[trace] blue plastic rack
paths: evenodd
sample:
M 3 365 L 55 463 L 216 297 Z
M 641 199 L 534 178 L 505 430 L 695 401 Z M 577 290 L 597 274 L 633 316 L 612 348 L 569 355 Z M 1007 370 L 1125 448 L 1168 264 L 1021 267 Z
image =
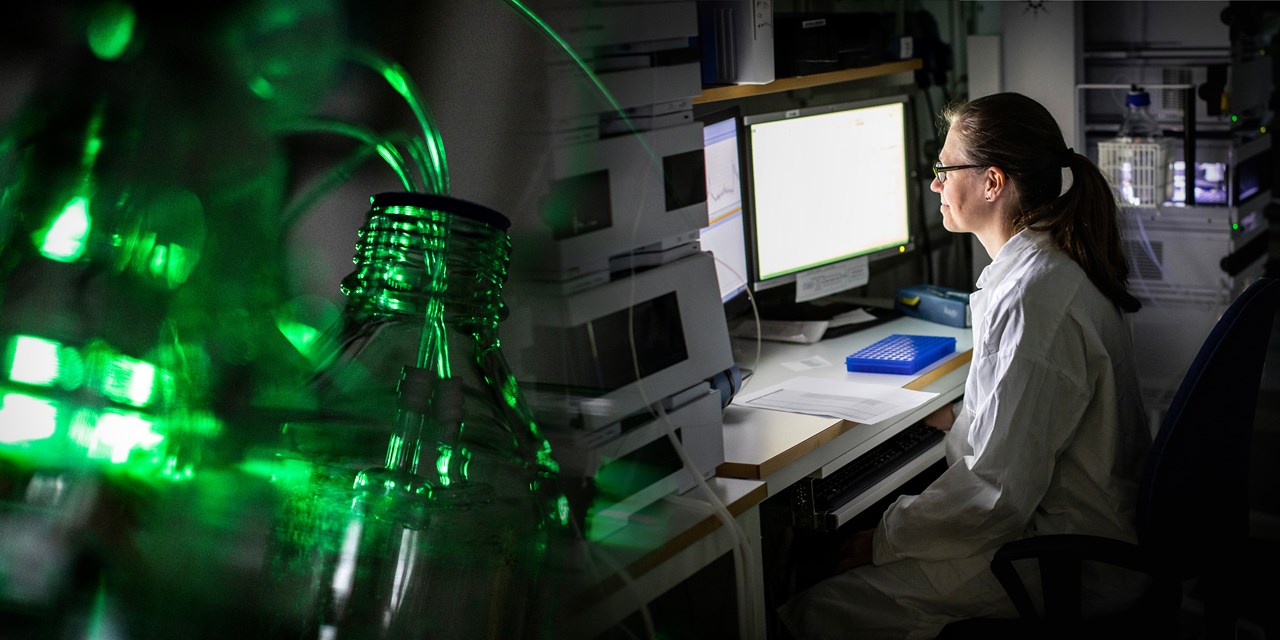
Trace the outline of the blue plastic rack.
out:
M 846 357 L 846 369 L 851 372 L 887 373 L 896 374 L 911 374 L 947 355 L 955 351 L 956 339 L 953 337 L 893 334 Z

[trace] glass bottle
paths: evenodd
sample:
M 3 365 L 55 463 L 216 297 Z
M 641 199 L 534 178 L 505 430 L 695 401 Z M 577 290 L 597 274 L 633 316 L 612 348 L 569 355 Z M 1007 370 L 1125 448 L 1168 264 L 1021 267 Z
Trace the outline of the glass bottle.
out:
M 1149 111 L 1150 97 L 1148 92 L 1133 88 L 1129 92 L 1126 98 L 1126 112 L 1117 137 L 1130 142 L 1150 142 L 1162 136 L 1162 130 Z
M 348 301 L 346 312 L 325 343 L 341 347 L 327 357 L 315 380 L 322 397 L 320 414 L 330 422 L 300 421 L 285 427 L 311 444 L 297 455 L 316 462 L 309 481 L 295 485 L 293 508 L 279 522 L 281 569 L 294 580 L 318 585 L 281 624 L 301 627 L 290 631 L 339 637 L 402 638 L 500 638 L 548 636 L 553 608 L 545 582 L 559 532 L 567 522 L 567 503 L 556 488 L 557 467 L 500 349 L 496 327 L 506 313 L 501 298 L 510 248 L 507 218 L 485 207 L 445 196 L 416 193 L 385 193 L 375 196 L 357 244 L 354 270 L 342 283 Z M 342 423 L 349 420 L 366 435 L 379 428 L 386 453 L 381 463 L 344 476 L 354 463 L 326 443 L 343 442 Z
M 1118 187 L 1118 196 L 1123 204 L 1142 207 L 1158 206 L 1173 196 L 1174 184 L 1170 142 L 1164 138 L 1161 127 L 1150 113 L 1150 94 L 1134 85 L 1126 96 L 1126 112 L 1114 143 L 1107 148 L 1112 155 L 1103 158 L 1103 145 L 1099 148 L 1102 165 L 1111 167 L 1113 181 Z

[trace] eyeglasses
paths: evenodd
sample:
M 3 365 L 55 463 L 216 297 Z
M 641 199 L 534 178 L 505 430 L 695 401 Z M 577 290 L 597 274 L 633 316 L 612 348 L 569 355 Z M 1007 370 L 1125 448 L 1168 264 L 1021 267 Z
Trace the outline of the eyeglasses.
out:
M 933 173 L 935 177 L 940 184 L 945 183 L 947 178 L 947 172 L 957 170 L 977 168 L 985 168 L 989 165 L 966 165 L 944 166 L 940 163 L 935 163 L 932 168 Z

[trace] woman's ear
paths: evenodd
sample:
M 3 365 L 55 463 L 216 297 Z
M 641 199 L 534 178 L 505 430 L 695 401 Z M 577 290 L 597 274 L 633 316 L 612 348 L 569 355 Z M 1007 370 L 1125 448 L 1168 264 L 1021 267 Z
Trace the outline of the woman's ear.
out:
M 1006 173 L 998 167 L 989 167 L 985 173 L 984 194 L 986 201 L 992 202 L 1004 195 L 1009 185 Z

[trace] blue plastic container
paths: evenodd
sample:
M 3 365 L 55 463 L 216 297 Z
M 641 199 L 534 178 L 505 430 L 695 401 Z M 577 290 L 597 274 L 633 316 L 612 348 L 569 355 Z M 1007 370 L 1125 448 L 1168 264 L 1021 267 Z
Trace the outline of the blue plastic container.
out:
M 894 334 L 862 349 L 846 357 L 846 369 L 851 372 L 911 374 L 936 361 L 940 358 L 955 351 L 956 339 L 952 337 Z

